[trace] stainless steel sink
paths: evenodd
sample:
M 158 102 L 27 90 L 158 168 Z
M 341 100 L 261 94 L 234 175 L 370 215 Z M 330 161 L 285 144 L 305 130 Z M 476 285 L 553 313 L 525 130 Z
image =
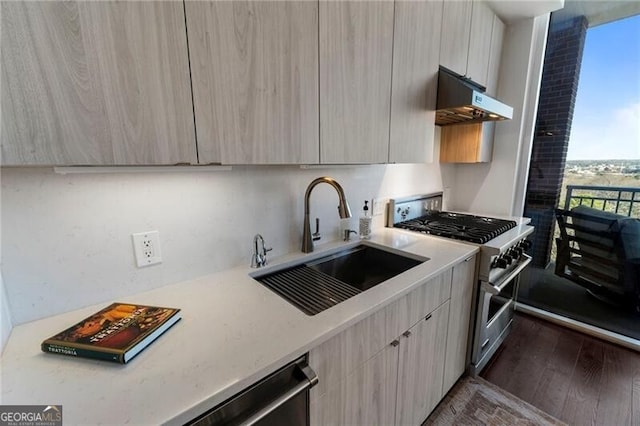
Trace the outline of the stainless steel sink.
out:
M 254 278 L 307 314 L 314 315 L 402 273 L 428 260 L 428 259 L 407 254 L 403 255 L 367 245 L 360 245 L 353 248 L 328 256 Z

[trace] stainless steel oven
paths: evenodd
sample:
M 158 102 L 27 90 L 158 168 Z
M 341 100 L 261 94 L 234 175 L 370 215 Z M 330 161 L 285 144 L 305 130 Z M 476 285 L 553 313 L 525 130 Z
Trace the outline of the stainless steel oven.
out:
M 482 370 L 504 340 L 511 330 L 514 313 L 515 301 L 518 291 L 520 274 L 531 261 L 531 257 L 522 251 L 530 244 L 525 240 L 521 240 L 508 252 L 513 254 L 506 255 L 510 259 L 510 264 L 505 267 L 497 266 L 503 263 L 504 256 L 497 255 L 490 264 L 497 274 L 490 271 L 486 279 L 479 279 L 479 292 L 471 359 L 471 374 L 477 374 Z

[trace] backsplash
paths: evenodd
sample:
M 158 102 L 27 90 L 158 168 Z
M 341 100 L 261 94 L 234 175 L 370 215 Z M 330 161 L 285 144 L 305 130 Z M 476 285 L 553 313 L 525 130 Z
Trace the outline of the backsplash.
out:
M 326 175 L 333 177 L 343 186 L 353 214 L 352 228 L 357 230 L 357 219 L 364 200 L 374 197 L 385 198 L 443 190 L 439 164 L 434 164 L 377 165 L 308 169 L 290 166 L 250 167 L 235 167 L 230 171 L 213 172 L 85 174 L 56 175 L 51 168 L 2 168 L 2 273 L 14 325 L 98 303 L 107 303 L 124 296 L 245 264 L 249 265 L 253 234 L 261 233 L 272 248 L 271 258 L 300 249 L 304 208 L 303 200 L 306 187 L 316 177 Z M 310 196 L 312 221 L 318 216 L 324 241 L 337 240 L 338 234 L 337 193 L 328 185 L 318 185 Z M 136 268 L 131 233 L 159 230 L 163 263 L 143 268 Z M 373 228 L 384 226 L 384 216 L 374 216 Z

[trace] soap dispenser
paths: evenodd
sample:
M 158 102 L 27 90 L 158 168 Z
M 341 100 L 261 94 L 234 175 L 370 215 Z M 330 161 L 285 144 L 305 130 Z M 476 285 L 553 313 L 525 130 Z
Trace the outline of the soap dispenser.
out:
M 369 239 L 371 236 L 371 228 L 372 218 L 370 214 L 368 205 L 368 201 L 365 200 L 363 209 L 362 214 L 359 220 L 359 235 L 361 239 Z

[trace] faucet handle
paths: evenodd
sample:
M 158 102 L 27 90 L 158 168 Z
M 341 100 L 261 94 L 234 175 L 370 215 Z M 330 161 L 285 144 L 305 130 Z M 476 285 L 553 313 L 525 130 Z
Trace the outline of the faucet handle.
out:
M 319 218 L 317 218 L 315 219 L 316 225 L 316 229 L 315 233 L 312 234 L 312 239 L 313 241 L 317 241 L 321 239 L 321 235 L 319 230 L 320 222 Z

